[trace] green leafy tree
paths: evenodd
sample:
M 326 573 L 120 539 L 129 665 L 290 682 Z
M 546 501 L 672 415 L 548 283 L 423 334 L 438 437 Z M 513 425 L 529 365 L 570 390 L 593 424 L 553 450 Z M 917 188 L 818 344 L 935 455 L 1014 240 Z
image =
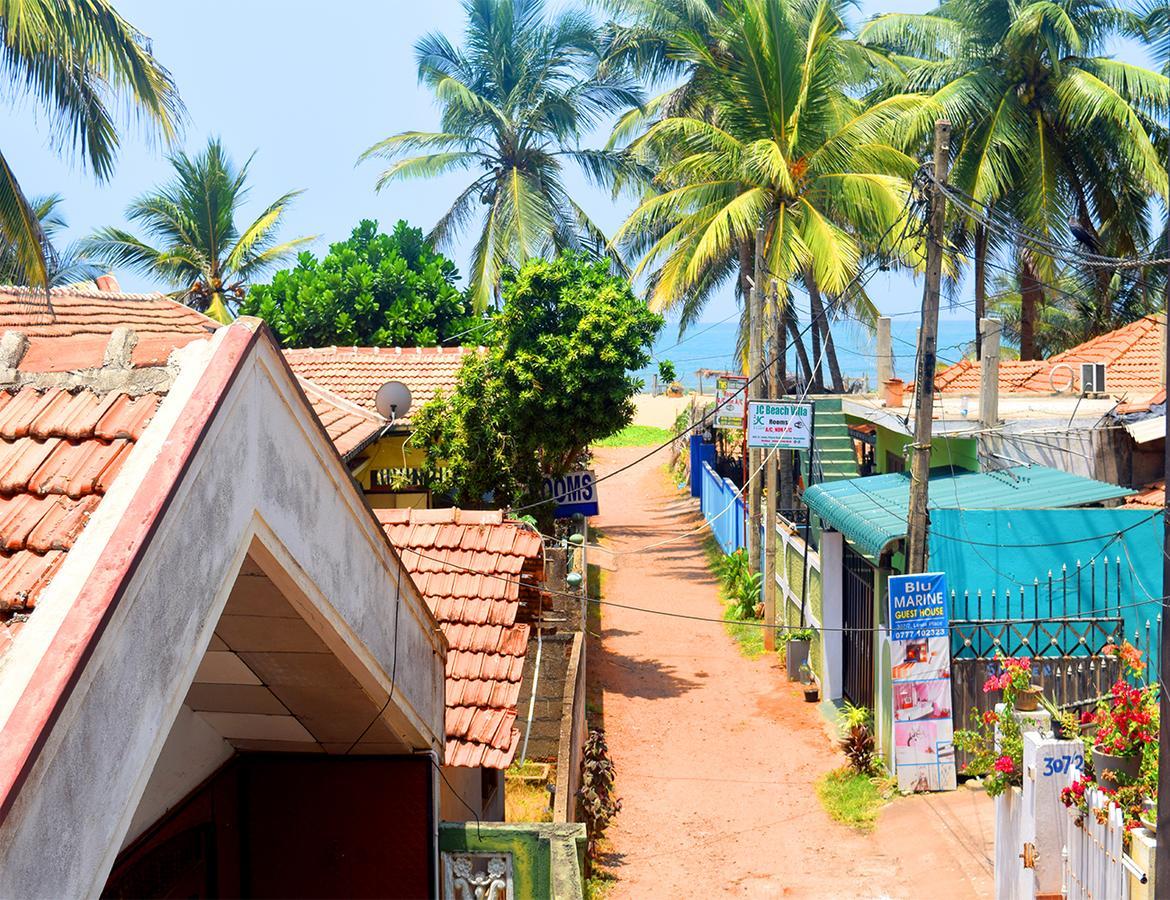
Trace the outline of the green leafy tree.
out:
M 281 220 L 299 191 L 286 193 L 264 209 L 253 222 L 241 230 L 235 218 L 248 193 L 247 180 L 251 158 L 239 169 L 233 164 L 219 140 L 212 137 L 203 151 L 193 157 L 181 152 L 169 157 L 175 171 L 175 180 L 132 202 L 125 217 L 146 229 L 146 240 L 118 227 L 103 227 L 81 243 L 86 253 L 113 266 L 123 266 L 161 278 L 178 289 L 174 296 L 218 321 L 230 322 L 236 307 L 244 299 L 248 282 L 286 259 L 315 237 L 304 237 L 278 243 L 276 237 Z
M 107 0 L 8 0 L 0 3 L 0 68 L 7 98 L 29 98 L 38 105 L 53 128 L 53 147 L 78 153 L 102 181 L 111 174 L 119 145 L 118 127 L 112 105 L 124 104 L 128 112 L 170 141 L 182 117 L 182 106 L 169 73 L 152 57 L 146 36 L 120 17 Z M 36 206 L 28 200 L 7 161 L 0 151 L 0 243 L 11 249 L 28 285 L 48 286 L 52 272 L 45 233 Z
M 1055 245 L 1070 246 L 1069 218 L 1074 215 L 1093 238 L 1121 256 L 1143 252 L 1149 241 L 1149 199 L 1154 192 L 1166 197 L 1167 177 L 1154 143 L 1166 134 L 1164 123 L 1170 108 L 1170 82 L 1166 76 L 1106 55 L 1107 44 L 1122 28 L 1138 34 L 1144 24 L 1123 6 L 1103 0 L 1065 4 L 1041 0 L 946 0 L 926 14 L 890 13 L 878 17 L 863 28 L 858 40 L 886 51 L 901 71 L 894 88 L 930 92 L 932 99 L 906 118 L 899 130 L 908 147 L 922 146 L 938 117 L 947 116 L 957 127 L 950 180 L 979 203 Z M 1060 263 L 1058 255 L 1036 246 L 1015 255 L 1009 228 L 989 234 L 973 221 L 977 307 L 985 290 L 987 259 L 997 253 L 1014 254 L 1021 299 L 1020 350 L 1024 360 L 1036 357 L 1035 325 L 1038 308 L 1045 302 L 1044 283 L 1055 281 Z M 1106 271 L 1100 274 L 1097 291 L 1103 291 L 1111 275 Z
M 694 321 L 716 287 L 735 277 L 744 296 L 750 284 L 757 230 L 763 228 L 765 264 L 781 308 L 787 307 L 792 287 L 800 285 L 809 293 L 816 335 L 823 334 L 836 389 L 843 387 L 821 295 L 873 315 L 873 308 L 855 284 L 862 255 L 877 248 L 897 256 L 905 249 L 897 223 L 904 218 L 910 177 L 918 167 L 914 159 L 887 143 L 892 122 L 922 98 L 896 95 L 869 107 L 850 93 L 841 19 L 828 0 L 811 7 L 792 0 L 736 0 L 701 31 L 684 31 L 674 38 L 678 54 L 689 62 L 693 87 L 702 94 L 702 111 L 663 115 L 629 146 L 630 155 L 655 162 L 654 184 L 616 236 L 643 253 L 636 272 L 650 276 L 650 307 L 661 310 L 680 308 L 684 321 Z
M 418 177 L 431 178 L 453 171 L 474 171 L 474 180 L 464 188 L 428 235 L 439 249 L 447 248 L 481 209 L 480 233 L 472 252 L 469 290 L 477 311 L 487 307 L 506 268 L 519 266 L 530 257 L 571 248 L 602 255 L 608 241 L 563 184 L 564 161 L 576 161 L 595 173 L 600 155 L 578 148 L 579 137 L 609 114 L 638 104 L 641 98 L 631 77 L 624 73 L 598 74 L 598 31 L 589 17 L 575 10 L 547 17 L 543 0 L 466 0 L 467 28 L 464 47 L 458 49 L 442 34 L 429 34 L 416 45 L 419 79 L 431 89 L 442 108 L 440 132 L 408 131 L 390 137 L 366 150 L 361 159 L 380 157 L 393 161 L 376 182 L 379 189 L 396 180 Z
M 334 243 L 321 261 L 306 251 L 299 256 L 296 268 L 276 272 L 269 284 L 252 285 L 240 313 L 264 318 L 286 347 L 341 345 L 382 346 L 430 346 L 478 330 L 466 296 L 455 286 L 459 274 L 453 262 L 435 252 L 419 230 L 400 220 L 390 235 L 379 233 L 377 221 L 363 220 L 346 241 Z
M 415 413 L 413 443 L 424 449 L 432 486 L 449 493 L 459 505 L 479 506 L 488 495 L 497 506 L 536 500 L 543 477 L 567 473 L 584 462 L 589 445 L 622 429 L 633 420 L 633 396 L 642 384 L 627 373 L 649 364 L 649 349 L 664 321 L 634 296 L 626 279 L 610 275 L 607 264 L 567 251 L 553 260 L 533 260 L 503 276 L 503 309 L 493 317 L 493 340 L 486 354 L 466 360 L 453 394 L 438 396 Z

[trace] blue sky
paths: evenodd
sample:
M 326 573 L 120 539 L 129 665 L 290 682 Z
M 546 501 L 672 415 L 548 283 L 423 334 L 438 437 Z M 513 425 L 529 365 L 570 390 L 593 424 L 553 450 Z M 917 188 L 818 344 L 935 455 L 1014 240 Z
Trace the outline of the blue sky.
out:
M 301 0 L 185 0 L 117 0 L 118 11 L 153 39 L 154 54 L 171 70 L 189 113 L 182 146 L 196 151 L 210 135 L 219 135 L 239 163 L 255 152 L 251 173 L 252 190 L 244 218 L 289 189 L 305 189 L 286 220 L 283 236 L 320 235 L 314 250 L 345 237 L 362 217 L 376 218 L 387 228 L 400 217 L 428 230 L 466 181 L 458 174 L 436 180 L 398 183 L 376 194 L 377 161 L 357 166 L 358 153 L 374 142 L 399 130 L 435 128 L 438 114 L 428 93 L 418 85 L 412 45 L 422 34 L 436 29 L 456 38 L 464 28 L 459 0 L 312 3 Z M 121 213 L 129 200 L 169 177 L 163 148 L 151 144 L 132 127 L 124 131 L 122 152 L 113 178 L 99 185 L 77 160 L 63 159 L 49 149 L 48 130 L 32 104 L 0 104 L 0 125 L 5 155 L 28 194 L 62 193 L 70 238 L 80 237 L 99 225 L 125 224 Z M 919 306 L 922 288 L 907 276 L 891 274 L 877 276 L 869 287 L 882 312 L 902 312 Z M 629 204 L 615 202 L 574 173 L 568 180 L 598 223 L 610 233 L 619 225 Z M 861 16 L 880 11 L 920 12 L 933 5 L 923 0 L 863 0 Z M 736 309 L 729 287 L 725 296 L 713 301 L 704 318 L 710 322 L 727 317 Z M 139 275 L 118 273 L 125 290 L 148 290 L 162 287 Z M 465 268 L 469 243 L 450 252 L 461 268 Z M 1124 56 L 1142 59 L 1126 47 Z

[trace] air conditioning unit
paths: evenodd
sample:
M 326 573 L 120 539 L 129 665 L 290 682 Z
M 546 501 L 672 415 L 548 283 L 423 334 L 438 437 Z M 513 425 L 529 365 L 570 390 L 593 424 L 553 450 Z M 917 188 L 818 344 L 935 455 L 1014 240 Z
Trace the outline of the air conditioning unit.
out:
M 1106 366 L 1101 363 L 1081 363 L 1081 370 L 1082 395 L 1101 394 L 1106 393 Z

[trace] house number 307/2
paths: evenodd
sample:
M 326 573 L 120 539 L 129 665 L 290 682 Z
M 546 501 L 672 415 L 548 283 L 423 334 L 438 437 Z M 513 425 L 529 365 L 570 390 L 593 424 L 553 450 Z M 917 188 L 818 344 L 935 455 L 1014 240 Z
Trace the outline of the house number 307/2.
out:
M 1069 772 L 1073 769 L 1082 770 L 1084 765 L 1084 757 L 1080 754 L 1074 755 L 1050 756 L 1043 758 L 1044 769 L 1042 774 L 1046 777 Z

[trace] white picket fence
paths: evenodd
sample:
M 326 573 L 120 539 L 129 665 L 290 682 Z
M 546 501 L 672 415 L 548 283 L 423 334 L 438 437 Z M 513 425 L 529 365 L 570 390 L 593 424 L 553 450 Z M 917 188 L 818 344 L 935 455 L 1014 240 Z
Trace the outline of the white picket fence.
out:
M 1129 877 L 1123 862 L 1124 817 L 1121 809 L 1097 790 L 1091 789 L 1085 793 L 1089 808 L 1077 826 L 1077 810 L 1069 810 L 1070 826 L 1067 842 L 1067 897 L 1071 900 L 1093 900 L 1097 898 L 1116 898 L 1120 900 L 1129 900 Z
M 1122 811 L 1094 788 L 1085 792 L 1089 808 L 1078 825 L 1079 812 L 1066 808 L 1060 801 L 1061 790 L 1079 777 L 1083 762 L 1081 742 L 1057 740 L 1032 732 L 1024 734 L 1023 785 L 996 798 L 995 884 L 997 900 L 1030 900 L 1042 896 L 1063 896 L 1071 900 L 1151 900 L 1156 896 L 1153 885 L 1155 840 L 1153 834 L 1143 828 L 1131 832 L 1131 848 L 1127 854 L 1123 848 L 1125 832 Z M 1104 812 L 1099 822 L 1097 812 Z

